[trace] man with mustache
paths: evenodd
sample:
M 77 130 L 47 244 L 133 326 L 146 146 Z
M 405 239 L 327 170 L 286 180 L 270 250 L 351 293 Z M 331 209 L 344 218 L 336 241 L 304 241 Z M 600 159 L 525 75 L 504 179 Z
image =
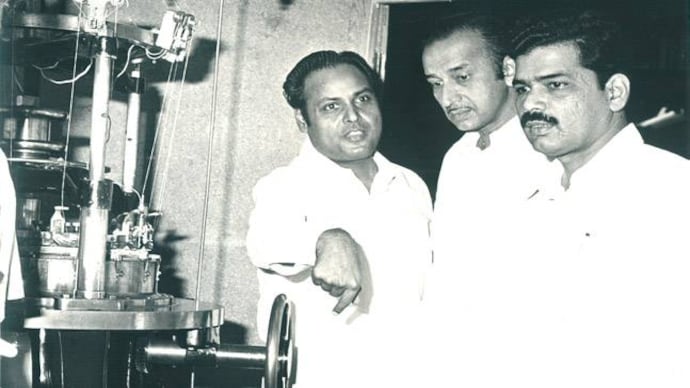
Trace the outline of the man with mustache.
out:
M 464 135 L 444 155 L 438 181 L 432 226 L 432 239 L 434 262 L 425 293 L 423 322 L 429 337 L 420 353 L 425 354 L 422 369 L 431 380 L 428 386 L 449 386 L 448 371 L 453 371 L 452 382 L 473 381 L 456 379 L 471 377 L 473 372 L 464 368 L 482 354 L 473 350 L 473 334 L 493 324 L 480 319 L 485 310 L 491 308 L 493 292 L 485 286 L 505 270 L 495 264 L 502 259 L 515 259 L 516 248 L 523 242 L 514 239 L 516 227 L 513 222 L 521 217 L 522 211 L 541 176 L 547 173 L 550 164 L 543 155 L 535 151 L 524 135 L 515 111 L 515 95 L 503 73 L 503 61 L 507 52 L 507 40 L 503 31 L 505 25 L 493 15 L 477 14 L 460 15 L 447 19 L 426 39 L 422 55 L 424 73 L 436 100 L 448 118 Z M 450 356 L 446 349 L 453 349 Z
M 630 96 L 631 82 L 625 71 L 626 57 L 622 52 L 625 46 L 614 23 L 593 12 L 561 11 L 526 20 L 514 37 L 513 62 L 506 63 L 517 95 L 515 103 L 524 131 L 534 148 L 552 160 L 552 174 L 535 186 L 522 215 L 510 222 L 515 233 L 509 243 L 514 253 L 471 268 L 472 275 L 479 278 L 457 305 L 466 319 L 455 329 L 460 333 L 457 375 L 462 375 L 458 386 L 506 387 L 513 386 L 546 387 L 689 387 L 690 383 L 690 260 L 687 243 L 690 215 L 690 161 L 644 143 L 636 127 L 627 120 L 625 110 Z
M 453 289 L 457 284 L 456 274 L 465 261 L 482 260 L 483 256 L 509 254 L 486 249 L 502 239 L 495 228 L 531 195 L 535 183 L 547 165 L 546 158 L 534 151 L 522 132 L 514 107 L 515 93 L 506 83 L 501 66 L 507 50 L 503 31 L 504 25 L 495 16 L 476 13 L 451 17 L 444 21 L 425 41 L 422 57 L 424 73 L 436 100 L 448 118 L 464 135 L 446 152 L 440 171 L 434 207 L 432 234 L 434 254 L 434 276 L 440 276 L 430 285 L 429 298 L 433 295 L 454 297 Z
M 426 38 L 422 54 L 424 73 L 436 100 L 448 119 L 464 135 L 445 153 L 438 180 L 432 227 L 432 239 L 434 262 L 424 299 L 426 332 L 429 336 L 421 369 L 428 371 L 427 377 L 435 380 L 428 386 L 448 386 L 462 375 L 469 376 L 472 372 L 463 370 L 468 363 L 458 363 L 458 356 L 471 347 L 468 342 L 475 331 L 492 324 L 472 319 L 481 316 L 483 309 L 489 308 L 492 294 L 485 286 L 502 271 L 495 263 L 504 259 L 515 259 L 516 244 L 512 242 L 516 227 L 512 222 L 519 219 L 536 184 L 549 167 L 548 159 L 534 150 L 524 135 L 515 111 L 515 93 L 504 78 L 503 61 L 507 52 L 507 38 L 504 32 L 505 24 L 494 15 L 472 13 L 448 17 Z M 448 371 L 453 371 L 450 381 Z
M 298 348 L 297 387 L 350 387 L 405 386 L 405 375 L 398 373 L 408 357 L 395 346 L 411 330 L 407 324 L 411 322 L 421 298 L 426 271 L 432 262 L 429 235 L 431 200 L 427 187 L 415 173 L 389 161 L 376 151 L 383 126 L 380 109 L 381 81 L 363 58 L 352 52 L 318 51 L 303 57 L 287 76 L 283 88 L 288 103 L 293 108 L 297 125 L 307 136 L 299 155 L 287 166 L 278 168 L 259 181 L 254 190 L 255 207 L 251 214 L 247 242 L 249 256 L 258 270 L 260 297 L 258 308 L 258 329 L 262 335 L 266 333 L 271 302 L 277 294 L 285 294 L 295 305 L 296 344 Z

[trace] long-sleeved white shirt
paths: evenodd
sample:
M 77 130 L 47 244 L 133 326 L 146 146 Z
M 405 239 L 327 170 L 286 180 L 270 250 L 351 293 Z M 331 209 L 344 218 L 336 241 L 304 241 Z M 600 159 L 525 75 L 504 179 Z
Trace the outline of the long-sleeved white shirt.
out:
M 516 116 L 491 134 L 491 145 L 483 151 L 476 146 L 479 134 L 474 132 L 465 133 L 446 153 L 440 171 L 435 202 L 432 229 L 435 268 L 443 272 L 453 271 L 452 265 L 458 260 L 471 257 L 483 249 L 485 243 L 497 223 L 501 223 L 504 218 L 510 217 L 510 213 L 533 193 L 535 185 L 548 170 L 549 164 L 545 156 L 535 151 L 525 136 Z
M 488 245 L 480 256 L 461 260 L 457 266 L 454 310 L 458 319 L 447 323 L 446 329 L 456 333 L 452 346 L 458 350 L 452 362 L 459 378 L 453 386 L 480 387 L 528 386 L 539 387 L 690 387 L 690 254 L 687 243 L 690 230 L 690 162 L 678 156 L 644 144 L 637 130 L 631 124 L 618 134 L 584 166 L 573 173 L 567 191 L 560 184 L 563 170 L 559 162 L 554 162 L 553 174 L 535 187 L 534 193 L 519 213 L 497 226 L 494 245 Z
M 369 192 L 352 171 L 339 166 L 321 154 L 306 140 L 300 154 L 287 166 L 278 168 L 259 181 L 254 190 L 255 207 L 251 214 L 247 242 L 248 253 L 254 265 L 258 267 L 260 298 L 257 315 L 259 333 L 265 336 L 271 303 L 276 295 L 284 293 L 296 306 L 296 341 L 299 351 L 297 382 L 299 387 L 369 386 L 378 373 L 380 379 L 389 375 L 376 359 L 400 356 L 400 351 L 382 343 L 393 341 L 394 333 L 403 334 L 407 319 L 413 317 L 422 295 L 426 272 L 431 262 L 429 223 L 432 211 L 430 195 L 425 184 L 415 173 L 391 162 L 378 153 L 374 157 L 378 170 Z M 372 274 L 373 292 L 369 313 L 353 319 L 356 310 L 351 306 L 338 316 L 331 312 L 338 300 L 313 284 L 308 270 L 295 275 L 301 269 L 314 265 L 316 240 L 322 232 L 332 228 L 343 228 L 363 247 Z
M 16 200 L 14 186 L 6 158 L 1 149 L 0 152 L 0 271 L 3 275 L 0 281 L 0 321 L 5 318 L 5 303 L 6 299 L 17 299 L 23 297 L 21 272 L 18 249 L 16 239 L 15 225 L 16 213 Z

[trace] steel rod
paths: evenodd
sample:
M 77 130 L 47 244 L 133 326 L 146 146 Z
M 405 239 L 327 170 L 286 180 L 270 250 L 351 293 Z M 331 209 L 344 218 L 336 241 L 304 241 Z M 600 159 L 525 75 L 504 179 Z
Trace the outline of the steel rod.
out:
M 202 219 L 199 248 L 196 286 L 195 301 L 199 304 L 201 284 L 201 278 L 205 249 L 205 242 L 208 213 L 209 194 L 211 185 L 213 144 L 215 130 L 217 103 L 218 77 L 220 62 L 220 51 L 223 14 L 224 0 L 220 0 L 218 21 L 216 35 L 217 39 L 216 44 L 214 70 L 211 101 L 211 111 L 208 146 L 207 152 L 206 181 L 204 196 Z
M 112 183 L 108 183 L 105 179 L 105 147 L 110 127 L 109 104 L 111 85 L 112 58 L 109 52 L 109 42 L 107 37 L 101 37 L 99 41 L 99 50 L 96 56 L 96 61 L 92 99 L 92 113 L 90 139 L 90 157 L 89 172 L 91 193 L 88 206 L 82 208 L 80 224 L 81 228 L 80 233 L 79 262 L 77 296 L 89 299 L 99 299 L 105 297 L 105 260 L 108 223 L 108 214 L 112 192 Z

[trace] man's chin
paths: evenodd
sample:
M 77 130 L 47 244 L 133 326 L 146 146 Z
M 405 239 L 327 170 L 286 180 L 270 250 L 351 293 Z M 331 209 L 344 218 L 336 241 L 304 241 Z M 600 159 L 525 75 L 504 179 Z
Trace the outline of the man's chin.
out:
M 370 160 L 373 158 L 374 152 L 364 152 L 360 153 L 348 153 L 341 156 L 332 160 L 337 163 L 344 167 L 351 165 L 356 164 Z
M 363 143 L 351 143 L 344 147 L 344 151 L 349 155 L 360 157 L 362 156 L 366 157 L 371 156 L 375 153 L 376 149 L 376 145 L 373 145 L 369 143 L 361 142 Z
M 451 123 L 460 131 L 464 133 L 465 132 L 470 132 L 475 131 L 478 129 L 477 128 L 471 121 L 467 120 L 454 120 L 456 121 L 451 120 Z
M 560 147 L 557 147 L 552 144 L 545 144 L 544 142 L 540 142 L 538 138 L 537 141 L 532 141 L 533 148 L 538 152 L 544 154 L 550 160 L 557 158 L 560 154 Z

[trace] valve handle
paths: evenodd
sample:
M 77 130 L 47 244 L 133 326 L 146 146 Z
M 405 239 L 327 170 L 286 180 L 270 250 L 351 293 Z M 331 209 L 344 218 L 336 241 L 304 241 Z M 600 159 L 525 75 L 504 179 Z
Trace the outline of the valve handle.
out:
M 265 373 L 265 388 L 291 388 L 295 379 L 295 365 L 296 355 L 294 341 L 294 307 L 284 294 L 280 294 L 275 298 L 272 306 L 267 339 L 266 350 Z

